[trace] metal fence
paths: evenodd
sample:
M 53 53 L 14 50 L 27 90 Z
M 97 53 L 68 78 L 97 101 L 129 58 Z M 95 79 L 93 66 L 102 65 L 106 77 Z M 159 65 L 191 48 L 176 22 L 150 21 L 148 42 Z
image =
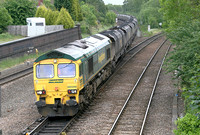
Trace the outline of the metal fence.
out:
M 0 59 L 2 59 L 8 57 L 22 56 L 28 52 L 34 51 L 36 48 L 40 51 L 45 51 L 57 48 L 62 46 L 68 43 L 78 39 L 81 39 L 81 36 L 80 25 L 78 25 L 71 29 L 70 29 L 53 32 L 45 34 L 39 36 L 29 37 L 21 39 L 15 41 L 9 42 L 2 44 L 0 44 Z

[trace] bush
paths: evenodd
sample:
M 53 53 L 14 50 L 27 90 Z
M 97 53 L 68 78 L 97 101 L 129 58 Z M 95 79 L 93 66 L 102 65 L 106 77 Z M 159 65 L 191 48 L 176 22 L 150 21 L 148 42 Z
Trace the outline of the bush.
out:
M 0 33 L 2 33 L 6 30 L 8 25 L 12 24 L 13 20 L 6 9 L 6 8 L 0 6 Z
M 35 17 L 40 17 L 45 18 L 45 15 L 47 11 L 47 8 L 43 5 L 39 7 L 38 8 L 36 12 Z
M 90 31 L 89 27 L 85 22 L 81 22 L 80 29 L 81 27 L 81 33 L 90 33 Z
M 174 130 L 175 135 L 200 135 L 200 121 L 198 117 L 194 115 L 188 113 L 182 118 L 177 120 L 179 121 L 176 122 L 177 126 L 177 130 Z
M 53 25 L 56 25 L 56 22 L 59 15 L 59 11 L 53 11 L 53 18 L 52 16 Z
M 97 17 L 95 16 L 95 12 L 98 12 L 95 8 L 94 6 L 86 4 L 82 5 L 81 7 L 83 14 L 83 20 L 88 24 L 91 26 L 96 26 L 97 24 Z
M 4 5 L 4 6 L 8 11 L 8 12 L 12 18 L 13 20 L 13 24 L 16 25 L 25 25 L 27 24 L 26 19 L 26 18 L 31 17 L 33 17 L 36 11 L 36 5 L 33 1 L 27 0 L 6 0 L 3 5 Z
M 46 7 L 52 9 L 50 10 L 55 10 L 55 8 L 53 4 L 52 5 L 51 0 L 43 0 L 43 3 Z
M 45 14 L 46 25 L 53 25 L 55 23 L 53 19 L 54 15 L 53 11 L 51 9 L 47 9 L 46 13 Z
M 67 9 L 71 16 L 74 21 L 82 21 L 83 17 L 82 16 L 81 9 L 79 4 L 79 0 L 55 0 L 54 4 L 57 9 L 59 10 L 63 7 Z
M 106 14 L 106 23 L 109 24 L 114 25 L 116 20 L 116 16 L 117 17 L 115 13 L 111 11 L 108 11 Z
M 75 24 L 74 23 L 74 22 L 71 17 L 67 10 L 65 8 L 61 8 L 58 18 L 56 22 L 57 25 L 64 25 L 62 26 L 66 29 L 73 28 Z

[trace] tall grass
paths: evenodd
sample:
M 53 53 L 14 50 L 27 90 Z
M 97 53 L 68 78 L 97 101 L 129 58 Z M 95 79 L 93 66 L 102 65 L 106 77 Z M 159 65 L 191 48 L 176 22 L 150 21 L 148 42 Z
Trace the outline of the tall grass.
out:
M 25 38 L 22 36 L 11 35 L 8 33 L 4 33 L 0 34 L 0 44 L 11 41 L 16 40 L 21 38 Z
M 30 55 L 26 54 L 23 56 L 14 58 L 10 58 L 4 59 L 1 61 L 0 62 L 0 71 L 1 71 L 8 68 L 21 64 L 27 61 L 33 61 L 38 57 L 44 54 L 44 51 L 42 54 L 42 52 L 37 55 L 35 54 L 28 54 Z

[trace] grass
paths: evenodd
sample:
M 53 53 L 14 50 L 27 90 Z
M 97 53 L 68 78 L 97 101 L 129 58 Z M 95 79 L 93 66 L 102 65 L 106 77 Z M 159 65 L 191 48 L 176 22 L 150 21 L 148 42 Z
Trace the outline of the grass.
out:
M 162 29 L 159 28 L 151 29 L 149 33 L 148 28 L 148 26 L 147 25 L 143 25 L 141 26 L 140 27 L 141 32 L 142 30 L 142 35 L 145 37 L 149 37 L 154 35 L 155 34 L 160 33 L 158 32 L 162 32 Z
M 21 64 L 27 61 L 34 61 L 35 59 L 43 54 L 44 54 L 44 52 L 42 53 L 42 52 L 37 55 L 35 54 L 29 54 L 31 55 L 26 54 L 23 56 L 14 58 L 10 58 L 4 59 L 1 61 L 0 62 L 0 71 L 4 70 L 11 67 Z
M 19 39 L 24 38 L 23 36 L 19 36 L 11 35 L 8 33 L 4 33 L 0 34 L 0 44 L 11 41 Z

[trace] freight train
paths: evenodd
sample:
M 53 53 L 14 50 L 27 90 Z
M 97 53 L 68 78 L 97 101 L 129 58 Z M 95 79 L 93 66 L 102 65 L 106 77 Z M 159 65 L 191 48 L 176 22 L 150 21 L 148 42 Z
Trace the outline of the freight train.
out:
M 58 48 L 47 53 L 41 56 L 36 59 L 33 66 L 34 86 L 35 94 L 37 99 L 36 104 L 39 113 L 43 116 L 55 117 L 56 116 L 72 116 L 76 114 L 93 96 L 96 93 L 98 86 L 110 76 L 115 68 L 118 61 L 126 52 L 128 48 L 134 39 L 138 30 L 138 23 L 136 18 L 132 16 L 122 15 L 118 15 L 118 20 L 123 21 L 121 25 L 117 26 L 105 31 L 80 40 L 75 41 L 67 44 L 62 47 Z

